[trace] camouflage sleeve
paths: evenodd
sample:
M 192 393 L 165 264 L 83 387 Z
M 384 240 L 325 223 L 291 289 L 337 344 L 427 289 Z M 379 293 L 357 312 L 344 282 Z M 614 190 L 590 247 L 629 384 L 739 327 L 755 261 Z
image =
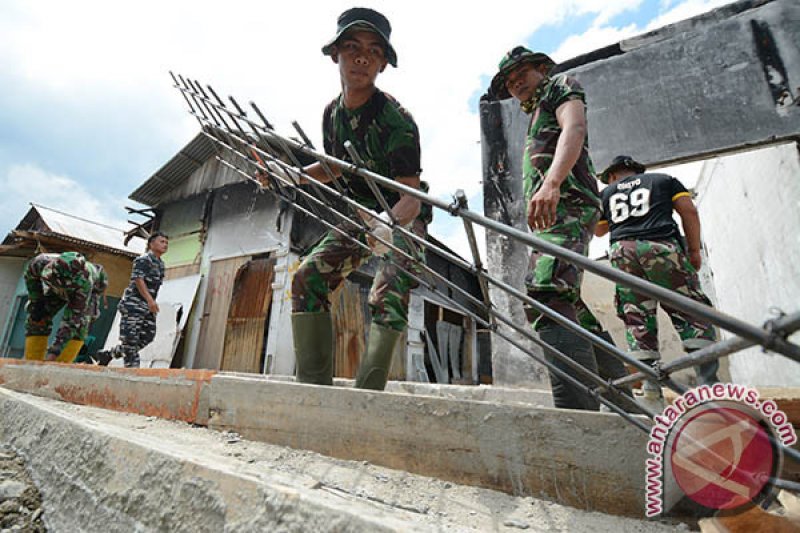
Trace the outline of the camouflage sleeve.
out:
M 390 114 L 388 125 L 390 133 L 387 142 L 387 152 L 391 178 L 400 177 L 418 176 L 421 172 L 420 161 L 420 142 L 418 129 L 412 117 L 406 113 L 395 112 Z
M 670 176 L 669 190 L 672 202 L 674 202 L 681 197 L 685 196 L 692 197 L 688 191 L 682 183 L 676 178 Z
M 48 262 L 41 271 L 40 278 L 41 282 L 46 285 L 52 285 L 57 279 L 63 269 L 63 262 L 60 257 Z
M 323 115 L 322 127 L 323 147 L 325 153 L 333 155 L 333 133 L 332 114 L 335 101 L 328 104 L 324 110 Z
M 74 339 L 83 340 L 88 333 L 89 324 L 94 317 L 90 308 L 91 286 L 83 286 L 73 291 L 64 311 L 61 323 L 49 351 L 59 354 L 68 340 Z
M 557 75 L 553 78 L 549 89 L 543 98 L 543 101 L 548 103 L 550 108 L 554 111 L 563 104 L 572 100 L 579 100 L 586 103 L 585 93 L 581 85 L 574 78 L 563 75 Z
M 149 258 L 147 255 L 137 257 L 134 261 L 131 276 L 132 280 L 139 278 L 144 278 L 147 276 L 151 269 Z
M 24 278 L 28 294 L 29 301 L 34 300 L 41 300 L 44 296 L 41 278 L 41 274 L 37 274 L 35 266 L 32 260 L 27 266 L 24 274 Z

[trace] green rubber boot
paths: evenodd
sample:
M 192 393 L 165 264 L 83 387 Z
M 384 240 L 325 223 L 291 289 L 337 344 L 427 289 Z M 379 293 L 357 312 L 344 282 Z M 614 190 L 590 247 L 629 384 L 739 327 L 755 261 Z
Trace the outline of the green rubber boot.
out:
M 331 316 L 330 312 L 306 312 L 291 314 L 296 364 L 296 382 L 323 385 L 333 385 L 333 332 Z
M 605 380 L 613 380 L 625 377 L 628 373 L 623 362 L 604 348 L 594 344 L 593 347 L 598 369 L 599 376 Z M 606 330 L 596 334 L 613 346 L 615 344 L 610 334 Z M 633 401 L 633 395 L 630 385 L 623 385 L 618 388 Z M 614 402 L 615 393 L 606 392 L 601 395 L 606 399 Z M 602 411 L 611 410 L 601 403 L 600 410 Z
M 370 328 L 367 351 L 360 364 L 356 379 L 355 387 L 361 389 L 384 390 L 387 380 L 395 347 L 403 332 L 373 323 Z
M 547 321 L 539 327 L 538 332 L 541 340 L 557 349 L 574 361 L 593 373 L 597 374 L 597 364 L 591 343 L 575 334 L 566 327 Z M 599 407 L 598 401 L 571 383 L 550 372 L 551 388 L 555 407 L 559 408 L 589 410 L 597 411 Z M 584 377 L 579 377 L 575 371 L 564 362 L 546 351 L 544 356 L 560 370 L 576 378 L 583 383 L 589 385 L 590 381 Z

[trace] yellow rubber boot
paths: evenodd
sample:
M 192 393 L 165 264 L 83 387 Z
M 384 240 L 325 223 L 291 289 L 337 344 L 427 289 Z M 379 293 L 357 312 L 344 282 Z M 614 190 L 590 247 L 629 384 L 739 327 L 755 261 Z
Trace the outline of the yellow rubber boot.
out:
M 77 340 L 73 339 L 68 341 L 65 345 L 60 354 L 56 359 L 56 362 L 67 363 L 72 363 L 77 356 L 85 341 Z
M 40 361 L 44 360 L 44 358 L 48 344 L 48 336 L 26 336 L 25 341 L 24 359 Z

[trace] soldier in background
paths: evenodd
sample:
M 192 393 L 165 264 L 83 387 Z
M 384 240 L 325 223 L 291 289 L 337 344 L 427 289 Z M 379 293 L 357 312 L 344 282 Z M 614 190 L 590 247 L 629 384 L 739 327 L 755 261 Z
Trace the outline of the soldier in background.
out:
M 150 235 L 147 242 L 147 253 L 136 258 L 133 263 L 130 284 L 126 289 L 119 306 L 121 318 L 120 323 L 120 344 L 111 349 L 97 352 L 96 357 L 100 365 L 107 365 L 112 358 L 124 357 L 124 367 L 129 368 L 137 368 L 141 365 L 139 351 L 152 342 L 156 332 L 156 315 L 160 311 L 156 299 L 164 277 L 165 267 L 161 257 L 168 249 L 168 238 L 164 233 L 157 231 Z
M 74 361 L 84 343 L 91 323 L 99 314 L 99 298 L 108 286 L 108 278 L 102 266 L 92 263 L 78 252 L 65 252 L 60 254 L 40 254 L 32 259 L 25 270 L 24 277 L 28 293 L 26 328 L 25 359 L 55 361 L 69 363 Z M 48 348 L 48 338 L 51 332 L 53 319 L 63 306 L 64 310 L 61 324 L 52 343 Z
M 701 288 L 697 272 L 702 264 L 699 215 L 689 192 L 676 178 L 665 174 L 646 173 L 646 167 L 628 156 L 619 155 L 601 175 L 601 181 L 610 185 L 602 191 L 603 216 L 595 231 L 598 237 L 610 232 L 610 260 L 614 267 L 710 306 L 711 303 Z M 618 315 L 626 325 L 626 337 L 632 354 L 642 361 L 651 365 L 661 358 L 658 350 L 657 309 L 658 302 L 617 283 L 615 300 Z M 692 352 L 715 342 L 717 337 L 713 326 L 674 308 L 662 304 L 676 329 L 686 352 Z M 700 385 L 718 382 L 717 372 L 719 364 L 717 360 L 695 367 Z M 663 406 L 663 397 L 659 383 L 644 381 L 645 402 L 657 406 Z M 686 237 L 684 242 L 673 216 L 674 209 L 680 217 Z

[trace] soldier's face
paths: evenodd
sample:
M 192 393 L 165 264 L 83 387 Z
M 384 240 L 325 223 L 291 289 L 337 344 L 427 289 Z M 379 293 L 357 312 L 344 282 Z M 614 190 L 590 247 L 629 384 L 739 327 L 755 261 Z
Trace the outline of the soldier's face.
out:
M 165 253 L 168 249 L 168 239 L 162 236 L 159 236 L 152 240 L 149 246 L 150 250 L 157 254 L 161 254 Z
M 533 65 L 532 63 L 523 63 L 515 68 L 507 74 L 505 85 L 510 94 L 522 102 L 529 100 L 533 95 L 539 83 L 543 80 L 545 76 L 540 70 L 540 66 Z
M 385 55 L 383 42 L 377 34 L 367 31 L 354 31 L 343 36 L 337 44 L 333 59 L 339 66 L 341 80 L 344 86 L 351 89 L 362 89 L 374 86 L 377 75 L 385 69 L 387 62 Z

